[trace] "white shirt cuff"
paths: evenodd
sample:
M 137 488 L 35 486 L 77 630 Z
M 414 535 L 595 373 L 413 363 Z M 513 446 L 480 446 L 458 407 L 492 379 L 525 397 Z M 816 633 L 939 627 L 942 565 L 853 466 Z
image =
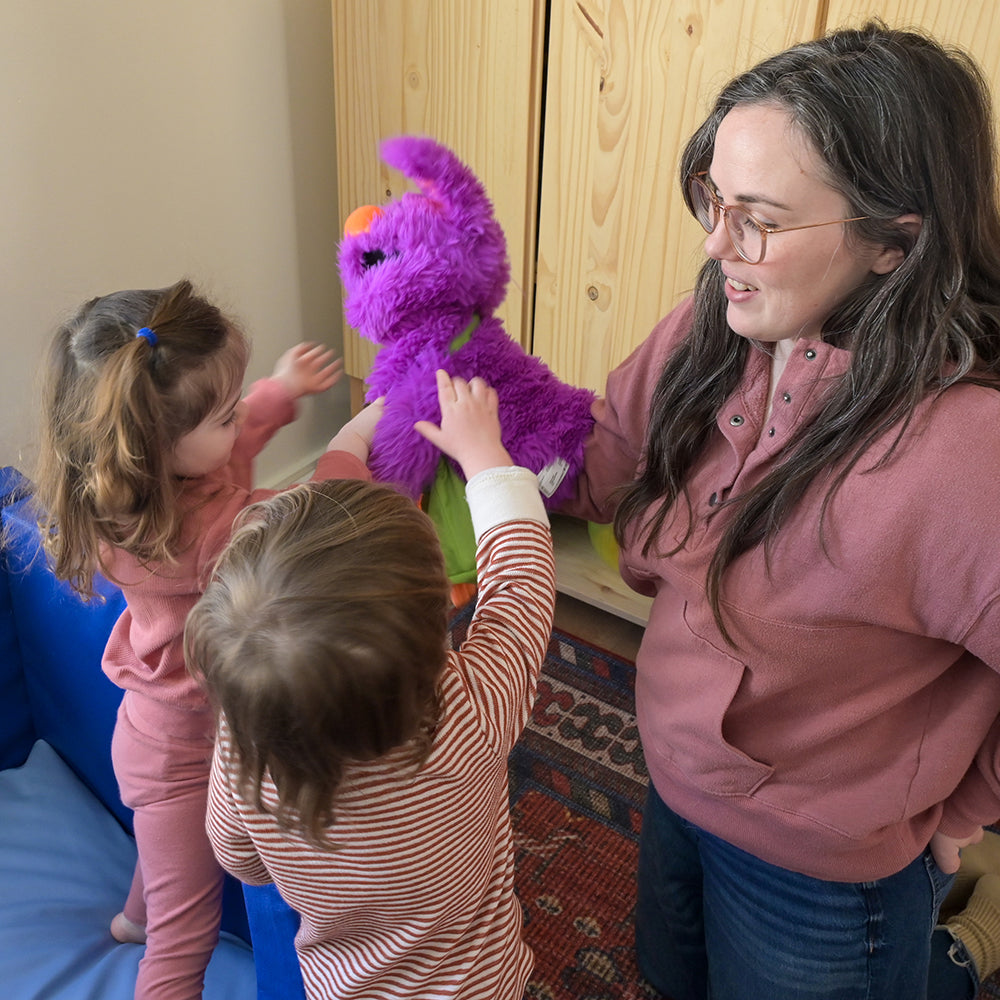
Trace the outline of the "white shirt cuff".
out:
M 468 501 L 477 543 L 486 532 L 497 525 L 514 520 L 529 520 L 548 526 L 548 518 L 540 494 L 537 476 L 525 467 L 507 466 L 483 470 L 466 483 L 466 497 Z

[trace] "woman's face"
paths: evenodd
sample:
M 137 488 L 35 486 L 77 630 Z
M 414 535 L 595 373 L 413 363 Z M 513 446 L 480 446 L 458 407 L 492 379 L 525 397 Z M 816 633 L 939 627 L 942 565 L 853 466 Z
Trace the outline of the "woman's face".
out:
M 706 253 L 721 263 L 728 303 L 727 318 L 730 327 L 741 336 L 768 343 L 791 342 L 800 337 L 817 338 L 824 321 L 852 290 L 886 265 L 883 248 L 848 247 L 843 223 L 768 235 L 764 260 L 754 266 L 743 261 L 735 251 L 721 219 L 705 242 Z M 812 145 L 784 109 L 773 105 L 744 105 L 732 109 L 720 123 L 706 182 L 720 203 L 742 207 L 765 225 L 792 227 L 843 219 L 854 214 L 842 195 L 823 181 L 822 161 Z

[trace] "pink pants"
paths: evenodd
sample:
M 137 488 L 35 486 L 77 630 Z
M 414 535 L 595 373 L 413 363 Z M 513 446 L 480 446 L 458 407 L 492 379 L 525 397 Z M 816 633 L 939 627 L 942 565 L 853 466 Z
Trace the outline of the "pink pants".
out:
M 122 911 L 129 920 L 146 927 L 147 941 L 138 974 L 134 1000 L 201 1000 L 204 974 L 218 939 L 224 874 L 214 857 L 205 830 L 207 791 L 213 742 L 204 716 L 170 709 L 133 692 L 125 692 L 112 741 L 112 759 L 123 802 L 133 810 L 138 858 L 130 892 Z

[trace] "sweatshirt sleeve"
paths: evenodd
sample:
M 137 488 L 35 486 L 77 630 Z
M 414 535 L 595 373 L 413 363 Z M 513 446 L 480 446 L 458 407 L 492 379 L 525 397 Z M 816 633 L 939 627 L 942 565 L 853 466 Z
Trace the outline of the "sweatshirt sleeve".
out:
M 989 731 L 968 771 L 951 796 L 944 802 L 942 815 L 938 825 L 940 832 L 950 837 L 961 838 L 973 834 L 979 827 L 996 823 L 1000 812 L 1000 720 L 996 721 Z
M 648 427 L 650 404 L 663 367 L 670 354 L 690 330 L 694 305 L 689 299 L 659 322 L 648 337 L 625 361 L 609 374 L 604 396 L 595 400 L 592 407 L 595 424 L 585 446 L 584 469 L 577 481 L 577 495 L 561 507 L 561 512 L 600 522 L 610 521 L 614 514 L 613 492 L 619 487 L 633 480 L 640 465 Z
M 298 413 L 296 404 L 282 383 L 274 378 L 264 378 L 253 383 L 243 399 L 248 411 L 234 449 L 234 459 L 252 459 L 258 455 L 279 429 L 292 422 Z
M 331 479 L 352 479 L 371 480 L 371 474 L 364 462 L 356 456 L 347 451 L 326 451 L 317 462 L 316 470 L 310 478 L 311 481 Z
M 997 719 L 987 733 L 969 769 L 951 796 L 945 801 L 939 828 L 942 833 L 954 837 L 969 836 L 977 827 L 996 823 L 1000 813 L 1000 719 Z M 972 627 L 965 634 L 962 645 L 995 671 L 1000 671 L 1000 650 L 997 645 L 1000 634 L 1000 596 L 995 596 L 977 617 Z
M 547 519 L 538 491 L 536 477 L 527 469 L 515 467 L 483 471 L 467 483 L 467 495 L 478 540 L 477 559 L 478 589 L 477 607 L 461 650 L 450 654 L 452 667 L 460 673 L 481 711 L 482 725 L 491 744 L 498 752 L 506 754 L 526 725 L 536 693 L 538 674 L 545 656 L 551 631 L 555 597 L 553 549 Z

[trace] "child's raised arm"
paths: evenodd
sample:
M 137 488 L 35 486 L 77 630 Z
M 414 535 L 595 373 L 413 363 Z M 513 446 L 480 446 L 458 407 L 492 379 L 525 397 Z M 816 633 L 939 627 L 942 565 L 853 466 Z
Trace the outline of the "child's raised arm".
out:
M 326 451 L 344 451 L 354 455 L 363 462 L 367 462 L 375 430 L 384 410 L 384 397 L 380 397 L 366 406 L 340 429 L 329 442 Z
M 502 444 L 496 391 L 480 378 L 475 378 L 468 382 L 458 377 L 452 378 L 446 371 L 438 370 L 436 374 L 441 417 L 440 427 L 428 421 L 418 421 L 414 426 L 415 430 L 442 451 L 460 464 L 467 481 L 484 469 L 513 465 L 510 456 Z
M 285 352 L 276 362 L 272 376 L 283 384 L 293 399 L 327 391 L 341 378 L 342 360 L 335 357 L 333 351 L 320 344 L 305 342 L 299 344 Z

